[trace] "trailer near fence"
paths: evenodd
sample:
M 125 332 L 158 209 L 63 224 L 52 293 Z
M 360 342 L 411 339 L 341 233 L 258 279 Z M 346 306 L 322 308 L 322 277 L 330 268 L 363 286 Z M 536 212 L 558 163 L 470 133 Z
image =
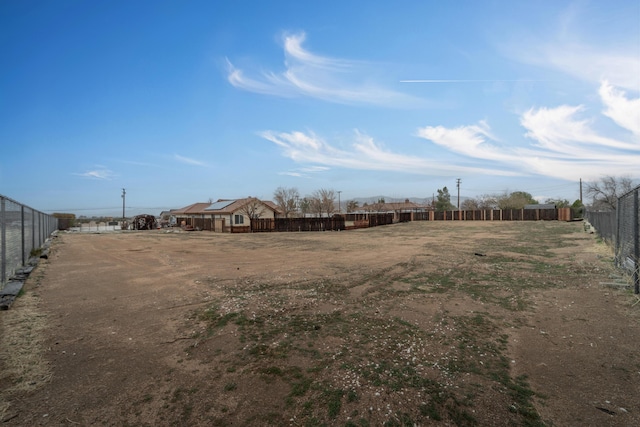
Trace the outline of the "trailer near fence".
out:
M 151 230 L 156 228 L 157 224 L 155 216 L 146 214 L 142 214 L 134 217 L 132 221 L 131 226 L 133 230 Z

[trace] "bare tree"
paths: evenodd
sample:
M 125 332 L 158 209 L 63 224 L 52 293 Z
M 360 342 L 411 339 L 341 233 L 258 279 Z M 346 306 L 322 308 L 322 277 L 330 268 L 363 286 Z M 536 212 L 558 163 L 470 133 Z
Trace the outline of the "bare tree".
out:
M 251 225 L 251 219 L 255 219 L 260 218 L 264 211 L 264 204 L 258 199 L 254 197 L 250 197 L 246 199 L 246 203 L 241 206 L 238 210 L 238 212 L 248 217 Z
M 299 191 L 295 188 L 290 188 L 278 187 L 275 191 L 273 196 L 275 202 L 283 213 L 286 218 L 289 218 L 291 214 L 297 210 L 297 201 L 299 198 Z
M 586 183 L 586 196 L 592 198 L 592 208 L 596 209 L 611 210 L 616 210 L 617 203 L 617 199 L 621 196 L 632 190 L 633 186 L 633 182 L 630 177 L 626 176 L 619 177 L 609 176 L 604 176 L 598 181 Z
M 493 195 L 485 194 L 477 197 L 479 209 L 496 209 L 498 204 L 497 201 L 497 197 Z
M 322 202 L 320 198 L 314 195 L 308 199 L 309 201 L 309 211 L 317 216 L 317 217 L 321 217 L 323 212 Z
M 312 199 L 311 203 L 312 207 L 312 210 L 320 216 L 325 215 L 329 217 L 335 212 L 335 197 L 336 199 L 335 191 L 331 189 L 322 189 L 315 191 L 312 195 Z
M 479 206 L 479 201 L 476 199 L 471 198 L 464 200 L 461 204 L 461 209 L 464 210 L 476 210 L 480 209 Z

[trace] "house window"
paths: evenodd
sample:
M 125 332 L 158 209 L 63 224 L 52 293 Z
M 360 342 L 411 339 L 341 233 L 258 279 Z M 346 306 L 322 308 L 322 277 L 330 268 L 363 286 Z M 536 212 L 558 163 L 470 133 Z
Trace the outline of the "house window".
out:
M 237 225 L 245 223 L 244 222 L 244 216 L 242 215 L 235 215 L 235 219 L 234 223 Z

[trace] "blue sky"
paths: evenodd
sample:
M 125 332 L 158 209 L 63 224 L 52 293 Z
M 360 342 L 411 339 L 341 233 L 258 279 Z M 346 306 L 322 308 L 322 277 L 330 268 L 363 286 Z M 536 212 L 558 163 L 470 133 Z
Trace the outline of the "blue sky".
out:
M 16 1 L 0 1 L 0 50 L 3 66 L 0 75 L 0 193 L 41 210 L 110 215 L 121 213 L 121 188 L 127 188 L 127 211 L 153 213 L 213 198 L 271 197 L 277 187 L 296 187 L 303 196 L 323 187 L 339 190 L 343 201 L 355 197 L 428 197 L 444 186 L 455 192 L 456 178 L 461 178 L 460 194 L 467 197 L 524 190 L 541 199 L 556 197 L 572 200 L 579 198 L 579 178 L 589 182 L 605 175 L 640 177 L 640 1 L 578 1 L 298 1 Z

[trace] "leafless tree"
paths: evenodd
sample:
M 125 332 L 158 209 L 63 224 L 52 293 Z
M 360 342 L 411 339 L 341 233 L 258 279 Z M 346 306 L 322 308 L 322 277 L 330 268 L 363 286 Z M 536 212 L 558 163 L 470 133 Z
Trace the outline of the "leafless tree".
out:
M 323 211 L 322 202 L 320 198 L 315 196 L 308 198 L 309 204 L 309 211 L 314 214 L 318 217 L 322 217 Z
M 249 220 L 260 218 L 264 211 L 264 204 L 258 199 L 254 197 L 250 197 L 246 199 L 246 203 L 241 206 L 237 211 L 251 219 Z
M 286 218 L 289 218 L 293 212 L 297 211 L 297 201 L 299 198 L 299 191 L 295 188 L 290 188 L 278 187 L 275 191 L 273 196 L 275 202 L 283 213 Z
M 617 203 L 617 199 L 621 196 L 632 190 L 633 186 L 633 182 L 630 177 L 626 176 L 619 177 L 609 176 L 604 176 L 598 181 L 586 183 L 586 196 L 592 198 L 592 208 L 606 210 L 616 210 Z
M 497 208 L 498 204 L 497 200 L 498 196 L 491 195 L 485 194 L 472 199 L 468 199 L 462 202 L 461 207 L 464 210 L 493 209 Z
M 480 209 L 478 200 L 473 198 L 472 198 L 464 200 L 461 204 L 461 209 L 464 210 L 476 210 Z
M 498 205 L 497 201 L 497 197 L 495 195 L 483 194 L 485 195 L 478 196 L 477 201 L 478 199 L 478 205 L 480 209 L 496 209 Z
M 321 216 L 325 215 L 329 217 L 335 212 L 335 191 L 331 189 L 322 189 L 315 191 L 312 195 L 311 203 L 312 211 Z

